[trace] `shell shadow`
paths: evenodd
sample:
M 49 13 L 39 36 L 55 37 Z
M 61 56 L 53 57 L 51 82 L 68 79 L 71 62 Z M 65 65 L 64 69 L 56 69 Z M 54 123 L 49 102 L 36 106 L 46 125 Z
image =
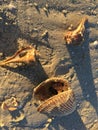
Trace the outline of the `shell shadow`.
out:
M 52 127 L 53 127 L 57 130 L 60 130 L 60 127 L 65 130 L 87 130 L 83 122 L 80 117 L 80 116 L 77 111 L 74 111 L 73 113 L 67 116 L 61 118 L 57 118 L 53 120 L 52 125 L 51 123 Z M 53 130 L 51 128 L 48 130 Z
M 18 117 L 22 118 L 19 116 L 21 116 L 20 113 L 20 112 L 25 113 L 22 111 L 17 110 L 13 112 L 10 112 L 11 116 L 12 116 L 12 118 L 16 120 L 16 121 L 11 120 L 13 121 L 10 122 L 11 127 L 22 127 L 27 124 L 27 121 L 25 117 L 24 116 L 22 117 L 24 118 L 17 121 L 17 118 L 20 118 Z
M 18 73 L 21 75 L 23 75 L 23 76 L 28 78 L 30 81 L 32 83 L 36 86 L 37 85 L 48 78 L 48 77 L 41 64 L 40 61 L 35 62 L 37 63 L 32 63 L 28 65 L 24 64 L 26 65 L 15 67 L 17 68 L 13 68 L 9 66 L 5 66 L 5 68 L 13 72 Z
M 6 126 L 4 126 L 3 128 L 4 130 L 8 130 L 10 129 Z
M 83 96 L 85 100 L 89 101 L 96 111 L 97 115 L 98 113 L 98 104 L 97 97 L 96 93 L 95 88 L 93 77 L 91 63 L 90 53 L 89 44 L 90 40 L 89 42 L 90 38 L 89 40 L 89 35 L 88 33 L 85 37 L 85 40 L 83 44 L 79 46 L 66 45 L 67 48 L 70 55 L 70 57 L 72 62 L 72 66 L 73 65 L 76 72 L 77 76 L 78 79 L 82 90 Z

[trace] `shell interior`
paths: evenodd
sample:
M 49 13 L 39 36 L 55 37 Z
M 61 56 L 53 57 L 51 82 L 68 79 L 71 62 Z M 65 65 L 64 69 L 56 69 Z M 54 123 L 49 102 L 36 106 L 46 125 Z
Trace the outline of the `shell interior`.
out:
M 53 79 L 47 80 L 38 85 L 34 90 L 34 96 L 35 100 L 40 100 L 38 101 L 42 102 L 50 98 L 51 97 L 55 96 L 53 95 L 58 95 L 58 94 L 68 90 L 70 86 L 68 82 L 66 80 L 51 78 Z

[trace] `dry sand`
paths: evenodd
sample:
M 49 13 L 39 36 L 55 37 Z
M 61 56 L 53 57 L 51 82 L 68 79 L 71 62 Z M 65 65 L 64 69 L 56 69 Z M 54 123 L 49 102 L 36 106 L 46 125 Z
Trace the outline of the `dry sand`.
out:
M 34 87 L 49 77 L 58 76 L 68 79 L 75 94 L 76 98 L 77 106 L 77 110 L 70 115 L 65 117 L 59 118 L 55 118 L 47 130 L 98 130 L 98 55 L 98 0 L 83 0 L 85 1 L 77 0 L 60 0 L 13 0 L 13 4 L 10 4 L 10 0 L 0 0 L 0 60 L 2 60 L 6 57 L 13 55 L 18 49 L 26 44 L 30 44 L 35 46 L 39 51 L 41 55 L 37 64 L 28 65 L 20 66 L 16 68 L 6 67 L 0 67 L 0 105 L 5 101 L 14 95 L 20 103 L 18 111 L 12 112 L 2 110 L 0 106 L 0 130 L 43 130 L 48 118 L 46 115 L 38 113 L 35 106 L 33 104 L 33 99 L 32 95 Z M 85 42 L 80 46 L 66 46 L 64 39 L 64 34 L 69 26 L 72 24 L 74 28 L 78 25 L 82 17 L 88 16 L 87 33 Z M 42 34 L 46 31 L 48 31 L 48 35 L 46 39 L 42 39 Z M 48 5 L 50 10 L 45 10 L 46 3 Z M 38 8 L 34 7 L 34 2 L 38 3 Z M 65 9 L 65 15 L 61 12 Z M 15 65 L 12 66 L 15 67 Z

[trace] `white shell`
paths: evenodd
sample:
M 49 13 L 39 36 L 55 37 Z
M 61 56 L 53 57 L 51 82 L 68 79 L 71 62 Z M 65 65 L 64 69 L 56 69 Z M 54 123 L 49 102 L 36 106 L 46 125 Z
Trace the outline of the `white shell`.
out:
M 64 116 L 70 114 L 76 109 L 76 105 L 75 98 L 74 94 L 71 88 L 70 89 L 70 84 L 64 79 L 55 77 L 53 78 L 48 79 L 37 86 L 34 90 L 34 98 L 36 102 L 36 104 L 39 104 L 37 108 L 37 109 L 39 112 L 53 116 Z

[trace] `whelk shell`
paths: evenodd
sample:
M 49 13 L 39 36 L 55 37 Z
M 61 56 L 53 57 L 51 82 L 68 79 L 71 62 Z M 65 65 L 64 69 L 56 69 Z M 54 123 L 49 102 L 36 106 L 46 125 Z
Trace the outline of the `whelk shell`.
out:
M 37 50 L 33 47 L 31 46 L 27 46 L 29 47 L 25 47 L 19 50 L 12 56 L 0 62 L 0 66 L 3 66 L 9 63 L 24 63 L 29 64 L 31 62 L 35 62 L 36 60 L 36 56 L 39 56 L 39 54 Z
M 38 104 L 37 110 L 42 113 L 47 114 L 53 116 L 64 116 L 70 114 L 76 109 L 76 105 L 75 98 L 74 94 L 71 88 L 70 89 L 70 84 L 64 79 L 56 77 L 52 77 L 54 78 L 46 79 L 48 80 L 44 81 L 37 86 L 34 90 L 33 97 L 34 95 L 35 103 Z
M 85 22 L 86 23 L 88 19 L 85 17 L 81 20 L 81 21 L 77 28 L 74 30 L 66 32 L 65 36 L 64 37 L 67 44 L 74 44 L 78 45 L 82 43 L 84 39 L 85 26 Z

